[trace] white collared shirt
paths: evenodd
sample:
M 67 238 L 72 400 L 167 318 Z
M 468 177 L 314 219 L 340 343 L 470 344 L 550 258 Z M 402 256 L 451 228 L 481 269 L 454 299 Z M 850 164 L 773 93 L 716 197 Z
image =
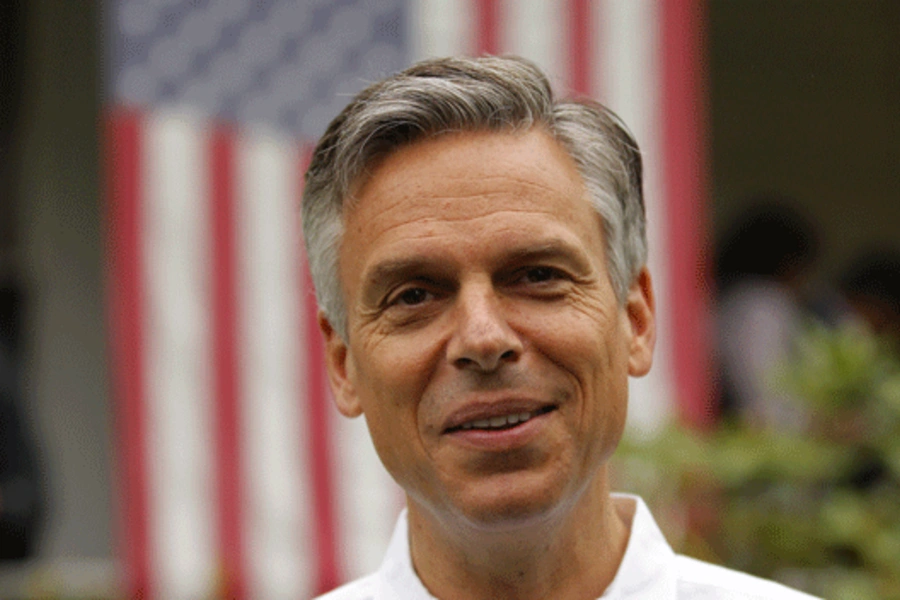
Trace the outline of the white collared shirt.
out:
M 676 554 L 668 544 L 645 504 L 639 497 L 616 494 L 615 499 L 630 499 L 636 504 L 625 554 L 614 579 L 601 598 L 607 600 L 812 600 L 812 596 L 788 588 L 776 583 Z M 384 560 L 378 571 L 341 587 L 319 598 L 319 600 L 437 600 L 426 589 L 413 569 L 409 549 L 406 510 L 399 518 Z

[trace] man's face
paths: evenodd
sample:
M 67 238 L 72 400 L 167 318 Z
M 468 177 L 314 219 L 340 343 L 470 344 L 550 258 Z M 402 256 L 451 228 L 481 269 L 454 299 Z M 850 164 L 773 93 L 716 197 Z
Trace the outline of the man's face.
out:
M 461 519 L 481 527 L 505 527 L 543 516 L 576 501 L 618 444 L 625 420 L 628 373 L 639 376 L 649 370 L 653 341 L 653 303 L 648 274 L 643 270 L 623 306 L 618 303 L 607 272 L 601 221 L 590 207 L 582 181 L 570 156 L 543 131 L 522 133 L 466 133 L 446 135 L 409 146 L 388 156 L 356 191 L 356 201 L 345 213 L 345 235 L 340 249 L 341 279 L 348 311 L 348 344 L 344 344 L 323 318 L 330 374 L 338 407 L 347 416 L 364 413 L 380 459 L 417 507 L 446 522 Z

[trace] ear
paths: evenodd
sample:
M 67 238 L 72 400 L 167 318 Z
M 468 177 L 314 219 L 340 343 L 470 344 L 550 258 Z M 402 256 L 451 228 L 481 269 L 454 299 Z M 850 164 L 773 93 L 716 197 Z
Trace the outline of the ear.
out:
M 652 364 L 652 357 L 656 339 L 655 300 L 650 273 L 645 265 L 638 274 L 631 286 L 626 302 L 626 311 L 631 329 L 631 336 L 629 346 L 629 359 L 628 366 L 630 376 L 638 377 L 647 374 Z
M 327 371 L 335 402 L 340 413 L 351 418 L 359 416 L 363 411 L 358 399 L 353 381 L 352 359 L 349 357 L 347 345 L 333 328 L 324 313 L 320 310 L 317 317 L 320 330 L 325 340 L 325 355 Z

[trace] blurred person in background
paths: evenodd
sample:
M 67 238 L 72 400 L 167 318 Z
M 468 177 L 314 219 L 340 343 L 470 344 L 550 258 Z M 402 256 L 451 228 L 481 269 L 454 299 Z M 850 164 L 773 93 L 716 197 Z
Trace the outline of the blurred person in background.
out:
M 895 350 L 900 350 L 900 252 L 890 249 L 868 251 L 850 263 L 839 283 L 839 290 L 850 311 L 865 323 L 872 333 L 887 339 L 893 344 Z
M 885 248 L 863 252 L 850 263 L 838 281 L 837 290 L 837 300 L 833 304 L 836 314 L 835 325 L 861 325 L 867 335 L 875 336 L 877 342 L 884 343 L 884 348 L 896 360 L 900 360 L 900 253 L 892 249 Z M 848 477 L 848 483 L 858 490 L 869 490 L 883 483 L 890 475 L 890 469 L 883 454 L 871 446 L 873 422 L 866 420 L 865 415 L 872 409 L 866 404 L 879 401 L 862 395 L 858 404 L 846 407 L 829 421 L 828 431 L 832 439 L 857 448 L 858 454 L 855 467 Z
M 34 554 L 42 517 L 41 479 L 35 446 L 22 412 L 18 362 L 19 337 L 18 330 L 20 298 L 17 288 L 8 283 L 0 282 L 0 560 L 18 560 L 28 558 Z
M 817 252 L 817 236 L 809 221 L 792 207 L 789 200 L 773 197 L 759 200 L 737 220 L 720 245 L 717 263 L 719 294 L 717 313 L 717 356 L 719 365 L 723 415 L 754 427 L 802 430 L 806 423 L 805 411 L 800 402 L 785 391 L 777 379 L 779 370 L 789 359 L 792 346 L 809 314 L 805 307 L 804 292 Z

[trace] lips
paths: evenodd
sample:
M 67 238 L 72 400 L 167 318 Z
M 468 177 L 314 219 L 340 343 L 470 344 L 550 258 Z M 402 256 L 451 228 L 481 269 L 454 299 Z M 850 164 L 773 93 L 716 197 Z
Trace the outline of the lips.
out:
M 447 421 L 448 425 L 443 429 L 444 433 L 453 433 L 459 431 L 482 430 L 487 431 L 508 429 L 526 422 L 533 418 L 557 409 L 555 405 L 542 405 L 531 402 L 527 403 L 513 402 L 514 403 L 478 404 L 467 406 L 453 413 Z

